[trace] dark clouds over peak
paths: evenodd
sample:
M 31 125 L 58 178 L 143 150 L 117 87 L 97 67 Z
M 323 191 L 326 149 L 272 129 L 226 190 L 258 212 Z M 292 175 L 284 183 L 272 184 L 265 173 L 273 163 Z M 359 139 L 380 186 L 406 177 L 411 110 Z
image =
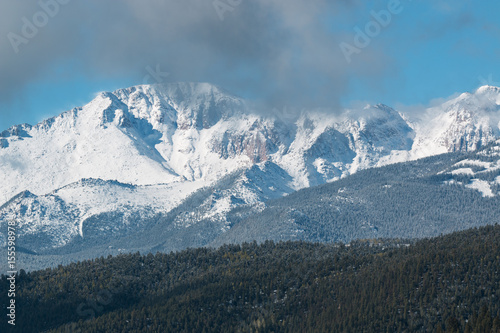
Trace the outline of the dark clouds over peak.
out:
M 127 76 L 142 84 L 150 69 L 158 68 L 169 73 L 168 81 L 207 81 L 216 83 L 238 93 L 245 93 L 271 101 L 304 104 L 334 104 L 346 88 L 348 76 L 383 64 L 383 59 L 366 49 L 356 65 L 348 66 L 338 45 L 343 35 L 330 32 L 328 26 L 335 18 L 356 8 L 356 1 L 296 0 L 178 0 L 162 1 L 150 0 L 140 1 L 126 0 L 122 1 L 72 0 L 56 9 L 49 5 L 57 13 L 39 28 L 34 37 L 26 38 L 27 42 L 12 46 L 12 33 L 23 38 L 23 16 L 33 23 L 35 17 L 43 8 L 38 1 L 4 1 L 0 6 L 1 33 L 4 37 L 0 41 L 1 73 L 0 89 L 3 99 L 65 62 L 70 61 L 76 70 L 91 76 Z M 41 0 L 47 4 L 59 3 L 56 0 Z

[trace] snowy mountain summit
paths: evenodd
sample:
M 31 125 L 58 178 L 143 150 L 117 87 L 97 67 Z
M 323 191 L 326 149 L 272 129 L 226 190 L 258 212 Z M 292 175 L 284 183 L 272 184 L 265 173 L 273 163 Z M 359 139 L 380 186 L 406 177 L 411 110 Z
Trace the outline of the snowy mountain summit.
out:
M 37 252 L 66 245 L 78 238 L 84 239 L 94 233 L 125 233 L 141 226 L 139 220 L 153 220 L 177 207 L 195 191 L 212 186 L 215 192 L 199 204 L 203 209 L 198 217 L 186 217 L 177 227 L 188 228 L 201 218 L 209 217 L 219 222 L 213 227 L 224 231 L 232 226 L 225 224 L 225 213 L 237 206 L 261 203 L 269 199 L 280 197 L 302 188 L 334 181 L 362 169 L 448 152 L 474 150 L 500 137 L 500 88 L 485 86 L 472 93 L 466 93 L 422 112 L 416 120 L 385 105 L 369 105 L 363 108 L 331 112 L 312 110 L 296 116 L 293 121 L 254 109 L 253 104 L 208 83 L 180 83 L 160 85 L 143 85 L 100 94 L 85 106 L 68 111 L 33 126 L 26 124 L 15 126 L 0 133 L 0 224 L 4 225 L 10 218 L 18 221 L 20 239 L 26 238 L 25 246 Z M 227 179 L 223 186 L 217 185 L 221 179 Z M 99 225 L 105 215 L 106 224 Z

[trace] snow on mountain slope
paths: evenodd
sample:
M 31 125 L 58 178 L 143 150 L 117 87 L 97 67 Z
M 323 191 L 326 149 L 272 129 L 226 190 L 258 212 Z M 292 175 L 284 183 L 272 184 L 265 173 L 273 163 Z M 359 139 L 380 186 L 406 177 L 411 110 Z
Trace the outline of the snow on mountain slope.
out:
M 412 130 L 399 114 L 391 108 L 384 105 L 367 106 L 361 110 L 348 110 L 337 116 L 314 112 L 303 114 L 297 122 L 297 133 L 286 154 L 273 156 L 273 160 L 291 174 L 295 179 L 294 185 L 297 189 L 333 181 L 359 170 L 379 165 L 382 157 L 389 157 L 399 151 L 407 151 L 411 149 L 414 135 Z
M 0 205 L 9 202 L 0 209 L 0 225 L 14 215 L 25 228 L 27 238 L 42 234 L 52 240 L 43 242 L 49 246 L 60 246 L 78 235 L 85 237 L 85 221 L 94 221 L 96 216 L 109 215 L 106 227 L 93 226 L 93 232 L 126 229 L 131 219 L 147 218 L 168 212 L 197 189 L 216 183 L 226 175 L 240 172 L 240 177 L 232 178 L 232 183 L 223 185 L 190 215 L 178 220 L 177 226 L 189 226 L 203 219 L 216 219 L 224 230 L 225 214 L 235 207 L 256 203 L 288 194 L 295 190 L 336 180 L 363 169 L 450 151 L 467 151 L 475 149 L 499 137 L 500 89 L 493 87 L 482 87 L 472 94 L 466 93 L 439 106 L 427 110 L 420 121 L 409 123 L 405 116 L 382 104 L 335 113 L 313 110 L 302 113 L 295 122 L 252 110 L 247 102 L 205 82 L 161 85 L 143 85 L 100 94 L 88 104 L 42 122 L 34 126 L 20 124 L 0 133 Z M 20 192 L 25 193 L 8 201 Z
M 85 107 L 66 112 L 56 117 L 46 120 L 35 126 L 24 126 L 25 130 L 23 137 L 13 135 L 4 139 L 7 143 L 0 151 L 0 203 L 4 202 L 17 193 L 25 190 L 42 195 L 83 178 L 115 179 L 123 182 L 141 185 L 171 182 L 181 178 L 164 164 L 162 158 L 148 141 L 151 137 L 146 137 L 135 128 L 126 128 L 123 121 L 127 113 L 126 106 L 108 94 L 101 94 Z M 154 130 L 150 128 L 150 136 L 155 134 Z
M 451 175 L 451 179 L 446 181 L 447 184 L 463 184 L 465 187 L 480 191 L 484 197 L 493 197 L 500 194 L 500 140 L 496 140 L 478 151 L 474 155 L 455 164 L 448 170 L 444 170 L 443 173 Z
M 183 83 L 159 86 L 140 86 L 119 90 L 114 93 L 120 100 L 128 105 L 129 111 L 135 118 L 144 120 L 156 130 L 159 135 L 154 147 L 174 172 L 188 180 L 205 179 L 211 181 L 215 180 L 228 173 L 251 163 L 246 155 L 236 154 L 222 158 L 219 153 L 211 147 L 211 141 L 235 126 L 245 127 L 245 120 L 241 119 L 242 124 L 235 123 L 230 119 L 242 115 L 246 109 L 245 103 L 240 99 L 232 96 L 224 92 L 219 88 L 209 84 L 202 84 Z
M 222 231 L 227 231 L 231 226 L 227 220 L 227 215 L 233 208 L 257 205 L 257 207 L 263 208 L 264 202 L 271 199 L 277 199 L 293 192 L 293 188 L 288 185 L 293 180 L 287 172 L 272 162 L 267 161 L 254 165 L 247 169 L 236 172 L 215 184 L 213 188 L 199 206 L 194 209 L 182 213 L 175 217 L 174 224 L 178 227 L 187 228 L 202 221 L 207 220 L 218 223 Z
M 4 223 L 8 221 L 15 221 L 16 225 L 16 237 L 22 240 L 20 246 L 34 250 L 41 248 L 48 248 L 61 246 L 66 244 L 78 234 L 78 217 L 79 213 L 73 205 L 68 205 L 58 197 L 53 195 L 47 195 L 39 197 L 27 191 L 23 191 L 4 205 L 0 207 L 0 221 L 4 222 L 2 226 L 2 237 L 0 237 L 0 247 L 7 246 L 6 228 Z
M 145 185 L 140 186 L 120 183 L 116 181 L 105 181 L 98 179 L 84 179 L 65 186 L 48 194 L 38 196 L 27 191 L 20 193 L 0 208 L 0 221 L 15 220 L 18 231 L 17 237 L 24 240 L 24 245 L 35 251 L 64 246 L 79 235 L 84 239 L 88 236 L 86 230 L 88 219 L 104 213 L 118 214 L 110 224 L 101 227 L 101 232 L 106 228 L 112 228 L 117 231 L 129 228 L 131 224 L 136 224 L 138 220 L 146 220 L 167 212 L 181 202 L 190 193 L 202 186 L 202 182 L 181 182 L 169 184 Z M 0 238 L 0 246 L 3 246 L 2 242 L 4 238 Z

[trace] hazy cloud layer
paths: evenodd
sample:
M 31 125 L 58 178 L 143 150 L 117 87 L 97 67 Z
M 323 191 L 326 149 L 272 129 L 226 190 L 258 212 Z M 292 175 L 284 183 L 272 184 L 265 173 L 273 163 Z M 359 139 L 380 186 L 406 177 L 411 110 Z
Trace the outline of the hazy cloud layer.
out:
M 247 92 L 271 101 L 290 104 L 333 104 L 341 94 L 345 93 L 349 76 L 356 75 L 370 76 L 384 69 L 385 58 L 374 47 L 362 51 L 355 63 L 348 66 L 338 45 L 340 41 L 352 39 L 353 31 L 331 33 L 328 26 L 336 17 L 341 18 L 363 8 L 358 1 L 296 0 L 181 0 L 159 1 L 154 0 L 132 1 L 69 0 L 67 4 L 60 4 L 58 9 L 51 7 L 56 14 L 49 18 L 34 36 L 21 43 L 16 38 L 13 46 L 13 33 L 24 38 L 22 30 L 25 18 L 32 23 L 42 8 L 41 3 L 52 4 L 58 0 L 35 1 L 2 1 L 0 5 L 0 71 L 2 75 L 0 82 L 1 99 L 5 100 L 34 80 L 46 75 L 59 63 L 70 61 L 74 67 L 90 76 L 133 76 L 140 84 L 148 73 L 147 66 L 169 72 L 169 81 L 207 81 L 216 83 L 236 92 Z M 38 21 L 43 23 L 43 16 L 37 16 Z

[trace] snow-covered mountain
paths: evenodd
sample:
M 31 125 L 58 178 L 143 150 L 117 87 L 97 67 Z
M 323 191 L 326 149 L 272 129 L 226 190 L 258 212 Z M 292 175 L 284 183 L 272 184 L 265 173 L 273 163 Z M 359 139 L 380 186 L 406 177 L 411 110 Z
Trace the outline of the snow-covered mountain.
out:
M 139 227 L 136 220 L 148 220 L 167 213 L 195 191 L 211 186 L 218 190 L 204 200 L 198 209 L 179 217 L 178 227 L 187 228 L 202 219 L 210 218 L 217 222 L 217 228 L 225 230 L 231 226 L 224 224 L 224 214 L 237 206 L 251 205 L 288 194 L 302 188 L 334 181 L 363 169 L 457 150 L 466 151 L 473 150 L 499 137 L 500 103 L 500 88 L 484 86 L 473 93 L 466 93 L 425 111 L 415 120 L 383 104 L 335 112 L 313 110 L 297 115 L 293 121 L 257 110 L 248 102 L 210 84 L 179 83 L 163 85 L 143 85 L 100 94 L 88 104 L 32 126 L 26 124 L 13 127 L 0 133 L 0 225 L 4 226 L 9 218 L 18 221 L 20 239 L 35 239 L 30 244 L 38 244 L 37 250 L 62 246 L 79 237 L 85 238 L 85 231 L 125 233 Z M 217 187 L 217 181 L 230 174 L 231 182 Z M 100 226 L 95 217 L 105 215 L 107 224 Z
M 413 149 L 413 153 L 419 157 L 454 151 L 473 151 L 494 140 L 500 136 L 500 87 L 482 86 L 473 93 L 464 93 L 437 106 L 427 109 L 419 120 L 415 127 L 417 135 Z

